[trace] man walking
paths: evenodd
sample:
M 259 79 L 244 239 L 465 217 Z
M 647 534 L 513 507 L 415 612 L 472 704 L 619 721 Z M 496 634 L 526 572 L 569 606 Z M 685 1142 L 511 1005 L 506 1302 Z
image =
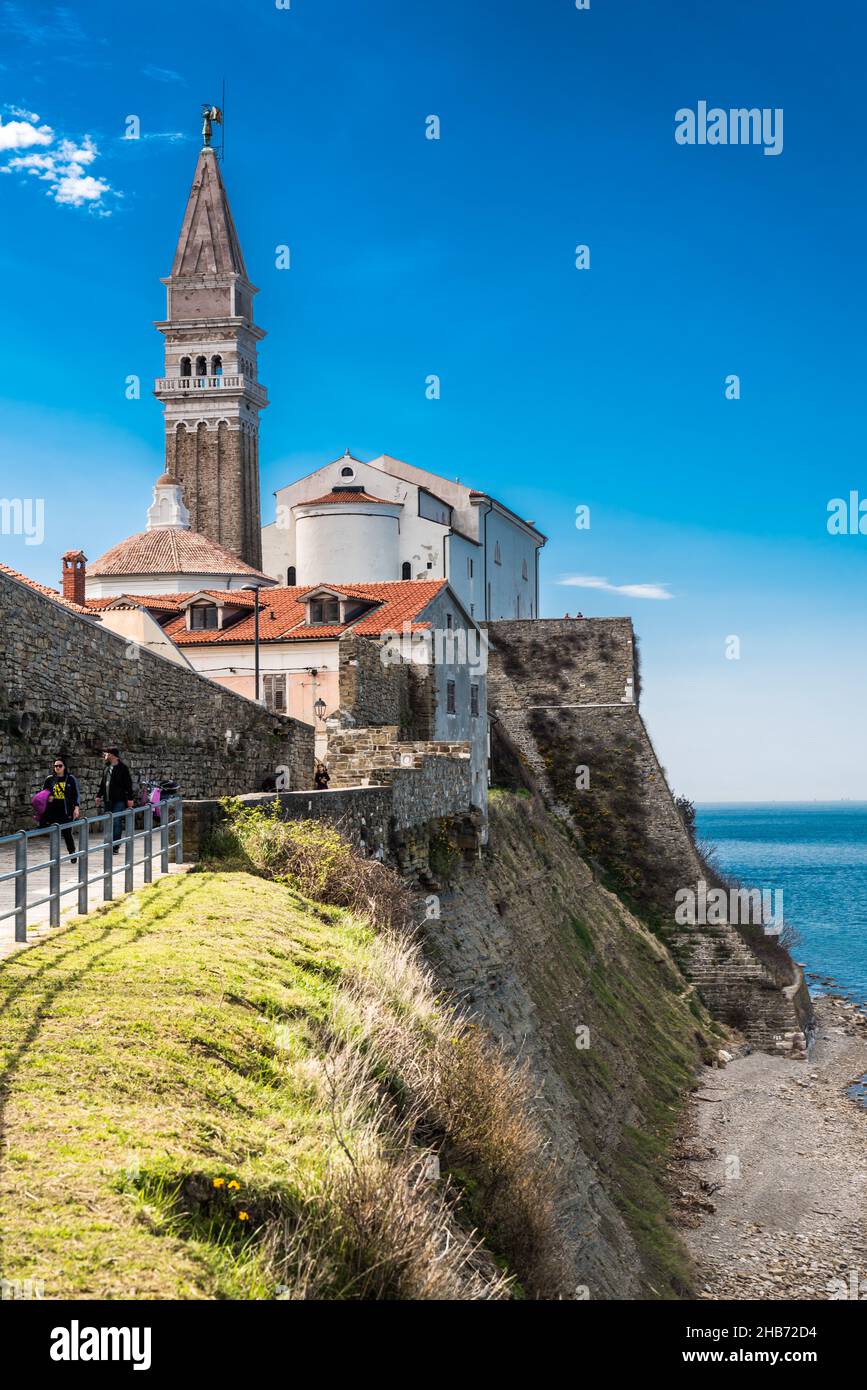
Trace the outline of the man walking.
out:
M 103 805 L 114 814 L 113 826 L 114 854 L 118 852 L 120 840 L 123 834 L 123 812 L 134 807 L 132 778 L 128 767 L 120 760 L 118 747 L 111 746 L 102 750 L 105 766 L 96 799 L 98 811 L 102 810 Z

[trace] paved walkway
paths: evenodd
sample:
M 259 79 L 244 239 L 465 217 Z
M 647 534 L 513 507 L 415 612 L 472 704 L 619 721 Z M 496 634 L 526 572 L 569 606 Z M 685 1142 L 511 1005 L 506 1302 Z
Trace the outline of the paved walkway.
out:
M 61 924 L 78 913 L 78 863 L 72 864 L 61 841 L 62 852 L 60 882 L 62 895 L 60 902 Z M 27 911 L 27 937 L 29 942 L 45 938 L 49 933 L 49 903 L 45 902 Z M 126 890 L 125 845 L 112 857 L 112 899 L 122 898 Z M 48 868 L 28 873 L 28 903 L 34 903 L 47 896 L 49 889 L 49 872 Z M 15 918 L 10 916 L 0 919 L 0 960 L 21 948 L 21 943 L 15 943 Z M 102 874 L 104 846 L 101 834 L 91 832 L 88 877 L 93 879 Z M 30 863 L 44 863 L 48 857 L 48 836 L 39 836 L 28 841 L 28 859 Z M 144 838 L 135 841 L 134 853 L 133 890 L 144 885 Z M 0 881 L 0 916 L 15 907 L 15 880 Z M 88 909 L 93 910 L 104 903 L 104 880 L 99 878 L 89 886 Z M 15 868 L 13 845 L 0 844 L 0 876 Z M 169 873 L 177 873 L 187 866 L 174 864 L 170 850 Z M 160 860 L 158 856 L 153 862 L 153 881 L 160 877 Z M 153 852 L 159 850 L 159 831 L 153 835 Z

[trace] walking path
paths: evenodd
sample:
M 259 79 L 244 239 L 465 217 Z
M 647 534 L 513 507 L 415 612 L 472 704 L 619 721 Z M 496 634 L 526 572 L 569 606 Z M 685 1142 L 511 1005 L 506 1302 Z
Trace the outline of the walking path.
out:
M 70 891 L 61 896 L 60 904 L 61 924 L 78 913 L 78 863 L 73 864 L 64 847 L 62 853 L 60 879 L 61 891 L 69 886 Z M 47 901 L 37 907 L 29 908 L 27 914 L 27 933 L 28 943 L 45 938 L 49 933 L 49 905 Z M 21 949 L 23 943 L 15 943 L 15 919 L 11 916 L 0 919 L 0 960 Z M 126 891 L 125 846 L 112 859 L 112 899 L 121 898 Z M 49 869 L 28 873 L 28 903 L 47 897 L 49 890 Z M 89 876 L 93 880 L 103 873 L 104 842 L 100 834 L 91 834 Z M 144 838 L 135 841 L 134 851 L 133 890 L 145 885 Z M 29 841 L 28 858 L 31 863 L 43 863 L 48 857 L 48 836 L 40 836 Z M 15 907 L 15 880 L 0 881 L 0 916 Z M 100 877 L 89 886 L 88 910 L 98 908 L 107 900 L 104 895 L 104 881 Z M 0 843 L 0 876 L 15 868 L 14 846 Z M 187 866 L 174 864 L 170 851 L 169 873 L 177 873 Z M 153 862 L 153 880 L 160 877 L 160 860 L 158 856 Z M 159 833 L 155 832 L 153 838 L 153 852 L 159 850 Z
M 800 1063 L 758 1051 L 735 1059 L 723 1070 L 708 1070 L 691 1104 L 691 1114 L 675 1170 L 676 1206 L 699 1273 L 698 1296 L 705 1299 L 818 1300 L 867 1297 L 867 1109 L 850 1097 L 849 1087 L 867 1071 L 867 1029 L 856 1008 L 844 1001 L 825 998 L 817 1001 L 817 1042 L 808 1062 Z

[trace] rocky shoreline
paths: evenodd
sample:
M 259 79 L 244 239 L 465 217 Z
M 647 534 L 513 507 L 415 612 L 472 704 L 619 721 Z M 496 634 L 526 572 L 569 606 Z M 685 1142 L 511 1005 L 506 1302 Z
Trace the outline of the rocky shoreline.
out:
M 828 994 L 815 1001 L 817 1031 L 806 1063 L 755 1051 L 737 1042 L 727 1045 L 730 1055 L 700 1078 L 689 1104 L 681 1140 L 670 1168 L 674 1212 L 696 1269 L 696 1296 L 701 1299 L 769 1300 L 867 1298 L 867 1109 L 852 1088 L 867 1074 L 867 1013 L 845 998 Z

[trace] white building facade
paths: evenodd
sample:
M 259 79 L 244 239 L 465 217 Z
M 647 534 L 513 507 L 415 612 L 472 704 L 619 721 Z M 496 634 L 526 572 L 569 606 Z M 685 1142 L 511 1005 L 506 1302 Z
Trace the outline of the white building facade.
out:
M 360 583 L 446 579 L 469 616 L 476 621 L 539 617 L 538 557 L 546 538 L 530 521 L 524 520 L 489 495 L 385 455 L 365 463 L 347 454 L 276 492 L 276 521 L 262 529 L 262 569 L 279 584 Z

